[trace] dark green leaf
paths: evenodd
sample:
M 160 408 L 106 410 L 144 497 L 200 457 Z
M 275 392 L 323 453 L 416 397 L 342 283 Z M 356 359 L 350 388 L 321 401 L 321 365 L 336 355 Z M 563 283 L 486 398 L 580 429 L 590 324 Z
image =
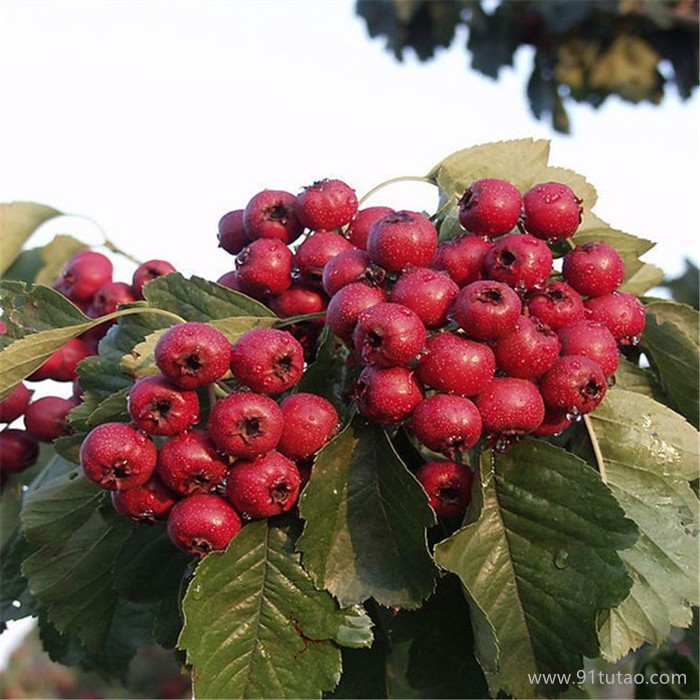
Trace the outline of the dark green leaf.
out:
M 675 301 L 689 305 L 697 310 L 700 305 L 700 278 L 698 268 L 692 261 L 685 259 L 685 270 L 681 276 L 665 281 L 663 286 L 668 287 Z
M 36 276 L 43 267 L 44 263 L 41 248 L 34 248 L 22 251 L 15 259 L 11 266 L 7 268 L 4 274 L 4 279 L 22 281 L 28 283 L 34 282 Z
M 345 606 L 361 602 L 372 597 L 384 606 L 416 607 L 434 590 L 435 568 L 427 546 L 426 529 L 436 521 L 422 487 L 398 457 L 384 429 L 365 425 L 361 420 L 356 420 L 322 450 L 316 458 L 310 481 L 300 498 L 300 513 L 307 523 L 297 545 L 303 556 L 304 565 L 318 587 L 328 590 Z
M 639 367 L 624 358 L 620 358 L 619 366 L 615 373 L 616 387 L 624 390 L 642 394 L 662 403 L 666 403 L 667 399 L 653 372 L 649 369 Z
M 339 683 L 334 692 L 326 696 L 337 700 L 346 699 L 350 700 L 386 698 L 387 694 L 385 674 L 386 650 L 376 639 L 371 648 L 354 649 L 342 648 L 342 675 Z
M 691 604 L 698 603 L 698 500 L 688 482 L 698 476 L 698 437 L 696 431 L 679 415 L 648 397 L 616 388 L 608 393 L 605 400 L 586 420 L 601 474 L 628 517 L 634 520 L 640 532 L 638 543 L 620 554 L 634 580 L 630 596 L 620 605 L 602 616 L 600 635 L 603 653 L 609 660 L 617 660 L 646 641 L 659 644 L 668 636 L 671 626 L 687 626 L 691 619 Z
M 481 472 L 483 505 L 479 517 L 435 548 L 436 561 L 446 569 L 458 574 L 470 597 L 491 624 L 502 653 L 498 670 L 484 669 L 493 695 L 501 689 L 513 695 L 529 697 L 562 689 L 562 683 L 534 683 L 529 673 L 575 673 L 582 665 L 584 656 L 595 657 L 598 653 L 596 618 L 600 611 L 618 605 L 628 594 L 631 584 L 617 550 L 632 546 L 637 536 L 635 525 L 624 514 L 598 474 L 575 456 L 542 441 L 525 440 L 503 455 L 483 454 Z
M 359 609 L 340 610 L 329 594 L 315 589 L 293 551 L 293 541 L 287 532 L 263 521 L 247 524 L 232 541 L 225 552 L 209 554 L 198 566 L 183 601 L 184 625 L 178 645 L 187 651 L 187 659 L 194 667 L 194 696 L 209 698 L 249 698 L 256 697 L 299 698 L 321 697 L 322 691 L 332 690 L 340 679 L 341 659 L 337 645 L 358 647 L 370 645 L 372 637 L 369 618 Z
M 700 427 L 700 408 L 698 367 L 700 361 L 698 312 L 689 306 L 669 301 L 653 301 L 647 305 L 647 320 L 642 339 L 642 346 L 659 375 L 661 383 L 672 401 L 673 407 L 690 421 L 696 428 Z

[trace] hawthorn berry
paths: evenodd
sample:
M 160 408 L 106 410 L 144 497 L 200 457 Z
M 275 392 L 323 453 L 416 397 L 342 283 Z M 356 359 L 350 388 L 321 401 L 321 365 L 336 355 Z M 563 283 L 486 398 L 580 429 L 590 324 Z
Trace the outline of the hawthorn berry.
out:
M 165 520 L 176 501 L 178 497 L 164 485 L 157 476 L 154 476 L 143 485 L 120 491 L 111 491 L 111 501 L 116 512 L 136 522 L 154 523 L 159 520 Z
M 77 375 L 76 372 L 78 364 L 87 357 L 93 354 L 92 349 L 83 338 L 73 338 L 58 350 L 53 353 L 43 364 L 27 378 L 31 381 L 40 381 L 48 379 L 61 382 L 73 381 Z
M 247 234 L 244 223 L 244 209 L 236 209 L 228 212 L 222 216 L 218 223 L 218 233 L 217 235 L 219 246 L 231 255 L 236 255 L 247 245 L 252 241 Z
M 481 436 L 482 422 L 480 414 L 473 402 L 464 397 L 439 393 L 424 399 L 416 405 L 410 419 L 410 428 L 420 443 L 432 450 L 439 452 L 450 458 L 474 446 Z
M 484 275 L 484 261 L 487 253 L 491 247 L 492 243 L 482 237 L 465 234 L 440 243 L 430 264 L 430 268 L 446 271 L 456 284 L 461 288 L 472 282 L 482 279 Z
M 18 473 L 27 469 L 35 464 L 39 455 L 39 443 L 28 431 L 16 428 L 5 428 L 0 433 L 0 472 L 3 476 L 9 474 Z
M 546 242 L 527 234 L 510 234 L 492 244 L 484 259 L 484 264 L 487 275 L 491 279 L 506 283 L 517 290 L 531 289 L 545 283 L 552 271 L 553 255 Z
M 158 368 L 172 384 L 181 389 L 191 389 L 211 383 L 223 377 L 229 369 L 231 345 L 225 335 L 211 325 L 199 322 L 186 322 L 171 327 L 157 340 L 154 351 L 155 363 Z
M 337 179 L 322 179 L 305 188 L 296 197 L 296 214 L 301 223 L 306 227 L 314 231 L 329 231 L 343 226 L 352 220 L 358 210 L 358 201 L 355 191 L 344 182 Z
M 587 318 L 601 322 L 608 328 L 618 343 L 624 345 L 635 344 L 638 340 L 645 327 L 646 321 L 646 310 L 642 302 L 632 294 L 616 291 L 609 294 L 590 298 L 584 303 Z
M 355 247 L 364 250 L 367 248 L 367 241 L 371 226 L 377 221 L 387 215 L 395 213 L 395 210 L 390 207 L 382 206 L 374 206 L 362 209 L 358 211 L 345 232 L 346 236 Z
M 523 195 L 523 228 L 530 234 L 538 238 L 548 241 L 555 241 L 570 238 L 577 230 L 582 218 L 582 201 L 566 184 L 555 182 L 546 182 L 535 185 Z
M 347 343 L 351 344 L 354 330 L 359 316 L 362 311 L 387 300 L 386 292 L 382 288 L 369 286 L 363 283 L 355 282 L 342 287 L 329 301 L 327 312 L 327 321 L 332 332 Z
M 534 319 L 522 315 L 508 334 L 498 338 L 493 345 L 493 350 L 498 368 L 505 372 L 509 376 L 524 379 L 532 379 L 541 375 L 553 366 L 559 356 L 561 345 L 558 335 L 547 326 Z
M 104 285 L 112 281 L 113 265 L 109 258 L 99 252 L 91 250 L 83 250 L 74 255 L 66 264 L 58 278 L 54 283 L 54 287 L 72 301 L 80 305 L 90 303 L 94 294 Z
M 451 332 L 436 333 L 429 339 L 416 367 L 416 376 L 424 384 L 446 393 L 464 396 L 472 396 L 479 393 L 494 377 L 495 367 L 495 358 L 492 349 L 485 343 L 469 339 Z
M 287 331 L 269 328 L 258 328 L 245 333 L 232 345 L 230 357 L 230 367 L 234 377 L 254 392 L 275 394 L 282 393 L 296 384 L 302 376 L 304 364 L 304 353 L 301 344 Z
M 419 267 L 413 267 L 404 271 L 397 279 L 390 293 L 390 301 L 406 306 L 416 313 L 426 327 L 432 329 L 438 328 L 446 324 L 454 301 L 459 291 L 459 287 L 445 272 Z
M 587 319 L 583 319 L 557 331 L 561 344 L 561 352 L 562 356 L 571 355 L 578 355 L 586 357 L 598 363 L 602 369 L 606 377 L 613 375 L 618 368 L 619 360 L 619 353 L 616 341 L 613 335 L 603 323 Z
M 143 289 L 144 285 L 153 280 L 167 275 L 177 271 L 172 264 L 165 260 L 153 259 L 140 264 L 134 272 L 132 278 L 132 289 L 136 298 L 143 299 Z
M 145 433 L 163 436 L 176 434 L 189 429 L 199 421 L 199 400 L 195 391 L 175 388 L 165 376 L 159 374 L 140 377 L 128 392 L 127 409 L 131 418 L 136 426 Z
M 611 293 L 621 285 L 624 277 L 624 263 L 622 257 L 614 248 L 603 243 L 590 242 L 574 248 L 564 256 L 562 267 L 563 279 L 582 296 L 598 296 Z
M 477 235 L 492 238 L 500 236 L 509 232 L 516 226 L 521 215 L 523 202 L 520 192 L 512 183 L 498 179 L 488 178 L 473 182 L 465 191 L 458 203 L 459 207 L 459 221 L 466 230 Z
M 387 367 L 409 364 L 424 346 L 427 336 L 425 327 L 417 314 L 404 305 L 386 302 L 375 305 L 360 313 L 353 335 L 355 349 L 359 352 L 364 363 Z
M 525 300 L 526 312 L 531 316 L 536 318 L 555 331 L 572 324 L 584 318 L 585 311 L 582 298 L 578 292 L 564 282 L 553 282 L 539 289 L 534 289 L 529 292 Z
M 195 493 L 207 493 L 216 491 L 225 481 L 229 467 L 228 462 L 221 458 L 208 433 L 203 430 L 191 430 L 168 438 L 159 448 L 156 472 L 165 485 L 174 492 L 185 496 Z
M 241 285 L 237 269 L 225 273 L 217 279 L 217 283 L 228 288 L 238 292 L 245 293 L 243 286 Z
M 232 505 L 223 498 L 212 494 L 194 494 L 178 501 L 171 508 L 167 522 L 167 532 L 172 543 L 178 548 L 188 553 L 202 557 L 213 551 L 223 550 L 241 529 L 241 519 Z
M 301 279 L 310 284 L 321 286 L 324 267 L 329 261 L 342 252 L 354 250 L 352 244 L 341 235 L 333 231 L 320 230 L 313 233 L 302 242 L 295 253 L 294 260 Z
M 252 241 L 262 238 L 280 240 L 285 246 L 296 240 L 303 231 L 303 226 L 298 219 L 296 209 L 296 197 L 291 193 L 284 191 L 266 189 L 253 196 L 247 204 L 243 212 L 243 225 L 248 238 Z
M 268 304 L 272 311 L 280 318 L 287 318 L 299 315 L 317 313 L 325 310 L 328 302 L 327 298 L 323 292 L 302 283 L 294 283 L 291 287 L 279 294 L 268 298 Z M 322 324 L 324 319 L 319 319 Z
M 268 452 L 276 447 L 282 434 L 284 423 L 283 415 L 277 403 L 269 397 L 254 392 L 236 392 L 216 402 L 210 413 L 207 428 L 209 436 L 218 450 L 234 457 L 249 459 Z
M 24 414 L 29 403 L 33 392 L 32 393 L 22 381 L 0 402 L 0 422 L 9 424 Z
M 381 368 L 371 365 L 364 367 L 357 380 L 355 387 L 355 397 L 359 412 L 365 417 L 381 424 L 387 424 L 398 423 L 407 419 L 411 414 L 417 405 L 423 398 L 422 388 L 411 370 L 401 366 L 386 368 Z
M 417 212 L 403 210 L 385 216 L 373 224 L 368 235 L 367 250 L 371 261 L 377 265 L 392 273 L 400 273 L 410 265 L 423 267 L 429 264 L 437 250 L 438 236 L 437 229 L 427 216 Z
M 339 427 L 339 416 L 333 405 L 326 399 L 315 394 L 300 392 L 291 395 L 283 400 L 279 406 L 283 416 L 284 422 L 281 436 L 276 448 L 280 453 L 293 460 L 304 460 L 311 457 L 332 438 Z
M 250 461 L 240 460 L 233 464 L 228 479 L 227 496 L 235 508 L 245 518 L 253 519 L 270 517 L 290 510 L 297 503 L 301 482 L 301 478 L 295 463 L 280 453 L 273 450 Z
M 510 332 L 514 327 L 521 314 L 522 303 L 516 292 L 506 284 L 491 280 L 479 280 L 464 287 L 456 297 L 453 309 L 454 318 L 457 323 L 468 335 L 481 340 L 489 340 L 497 338 Z
M 438 517 L 450 518 L 463 515 L 471 499 L 471 494 L 473 478 L 471 470 L 465 465 L 452 461 L 441 461 L 425 462 L 416 472 L 416 477 L 428 495 L 429 503 Z
M 565 411 L 568 417 L 589 413 L 599 405 L 606 393 L 607 387 L 605 374 L 598 363 L 586 357 L 577 355 L 568 355 L 559 359 L 555 365 L 540 380 L 540 389 L 543 397 L 548 407 L 557 410 Z
M 293 255 L 285 243 L 275 238 L 262 238 L 253 241 L 240 252 L 236 259 L 237 268 L 236 273 L 237 284 L 242 292 L 256 299 L 263 299 L 269 295 L 279 294 L 289 288 L 292 283 L 292 271 Z
M 155 445 L 146 434 L 127 424 L 108 421 L 93 428 L 81 444 L 79 455 L 81 465 L 87 478 L 108 490 L 123 490 L 140 486 L 149 480 L 155 469 L 157 457 L 157 450 Z
M 355 248 L 351 248 L 336 255 L 325 264 L 322 274 L 322 285 L 328 295 L 332 296 L 343 287 L 354 282 L 365 282 L 369 284 L 381 284 L 384 277 L 384 271 L 371 264 L 366 251 Z
M 89 317 L 96 318 L 113 313 L 117 310 L 120 305 L 136 302 L 137 298 L 130 284 L 122 282 L 115 282 L 111 281 L 102 285 L 94 294 L 90 305 L 86 312 Z
M 52 442 L 60 436 L 71 434 L 73 431 L 68 421 L 68 414 L 78 404 L 72 399 L 55 396 L 45 396 L 30 403 L 25 411 L 24 421 L 27 431 L 40 442 Z

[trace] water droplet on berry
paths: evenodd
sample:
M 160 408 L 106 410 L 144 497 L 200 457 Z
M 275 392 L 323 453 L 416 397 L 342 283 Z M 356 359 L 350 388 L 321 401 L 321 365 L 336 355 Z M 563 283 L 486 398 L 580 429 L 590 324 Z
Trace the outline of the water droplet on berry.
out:
M 523 294 L 527 291 L 527 287 L 524 281 L 523 280 L 519 280 L 515 285 L 513 288 L 515 292 L 519 295 Z
M 510 442 L 507 437 L 501 435 L 495 442 L 493 446 L 494 450 L 498 452 L 502 453 L 506 452 L 510 444 Z
M 555 553 L 553 560 L 554 565 L 557 569 L 562 570 L 566 569 L 570 563 L 568 562 L 569 554 L 567 550 L 561 549 Z
M 550 204 L 556 202 L 561 198 L 561 194 L 557 191 L 550 191 L 545 194 L 544 200 L 546 204 Z
M 641 337 L 640 335 L 636 335 L 628 338 L 628 342 L 629 344 L 634 346 L 638 345 L 641 341 Z
M 614 387 L 616 383 L 616 379 L 615 375 L 611 375 L 606 378 L 606 384 L 608 388 L 610 388 Z
M 582 419 L 582 415 L 579 409 L 574 407 L 566 412 L 566 419 L 572 422 L 577 422 Z

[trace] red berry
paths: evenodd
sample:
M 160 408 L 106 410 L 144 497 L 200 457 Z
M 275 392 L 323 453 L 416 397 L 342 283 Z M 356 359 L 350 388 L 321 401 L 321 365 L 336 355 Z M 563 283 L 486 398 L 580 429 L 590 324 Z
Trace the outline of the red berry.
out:
M 164 260 L 155 259 L 142 263 L 135 271 L 132 278 L 132 288 L 135 296 L 140 299 L 143 298 L 143 289 L 144 285 L 153 280 L 167 275 L 177 271 L 171 263 Z
M 173 435 L 188 430 L 199 421 L 199 400 L 196 392 L 192 390 L 180 390 L 173 386 L 165 376 L 159 374 L 139 378 L 129 391 L 127 403 L 129 415 L 139 429 L 151 435 Z
M 551 182 L 537 184 L 523 195 L 523 207 L 524 211 L 523 226 L 528 233 L 540 239 L 551 241 L 567 239 L 574 235 L 581 221 L 582 215 L 582 202 L 568 186 L 562 183 Z
M 97 318 L 115 312 L 120 305 L 136 302 L 137 298 L 131 285 L 121 282 L 107 282 L 98 289 L 93 296 L 91 304 L 86 313 L 90 318 Z
M 55 396 L 45 396 L 30 403 L 26 410 L 24 420 L 26 429 L 40 442 L 52 442 L 60 436 L 71 434 L 73 431 L 68 421 L 68 414 L 77 405 L 74 400 Z
M 374 366 L 367 366 L 362 371 L 356 382 L 355 391 L 355 396 L 360 413 L 365 417 L 378 423 L 385 424 L 399 423 L 409 417 L 417 405 L 423 398 L 423 392 L 420 384 L 416 379 L 412 371 L 404 367 L 379 368 Z
M 560 434 L 572 424 L 572 419 L 567 416 L 566 411 L 558 410 L 545 406 L 545 416 L 541 424 L 534 430 L 532 434 L 539 437 L 547 437 Z
M 36 370 L 27 379 L 31 381 L 41 381 L 47 379 L 64 382 L 74 381 L 78 364 L 93 353 L 89 345 L 81 338 L 73 338 L 62 347 L 56 351 Z
M 453 461 L 432 461 L 424 464 L 418 469 L 415 475 L 428 495 L 429 502 L 438 517 L 455 517 L 464 514 L 471 498 L 471 492 L 473 479 L 471 471 L 467 466 Z
M 244 289 L 240 282 L 238 270 L 233 270 L 223 274 L 217 279 L 217 283 L 228 288 L 238 292 L 245 293 Z
M 463 227 L 468 231 L 478 235 L 493 238 L 510 232 L 516 225 L 521 215 L 522 207 L 522 197 L 518 189 L 507 181 L 496 179 L 483 179 L 474 182 L 468 187 L 458 202 L 459 206 L 459 220 Z
M 218 496 L 207 494 L 196 494 L 182 499 L 173 505 L 167 520 L 167 529 L 170 540 L 178 548 L 188 553 L 203 557 L 213 551 L 223 550 L 241 529 L 241 520 L 234 508 L 225 500 Z
M 323 288 L 331 297 L 343 287 L 354 282 L 364 282 L 368 284 L 381 284 L 384 278 L 384 271 L 370 263 L 367 252 L 354 248 L 342 252 L 330 259 L 323 268 L 322 279 Z
M 292 269 L 293 255 L 284 242 L 274 238 L 263 238 L 254 241 L 244 248 L 236 258 L 238 286 L 246 294 L 257 299 L 262 299 L 269 295 L 279 294 L 289 288 L 292 283 Z
M 444 272 L 418 267 L 406 269 L 399 277 L 393 287 L 390 296 L 391 301 L 406 306 L 416 313 L 420 319 L 427 328 L 438 328 L 446 324 L 454 301 L 459 291 L 457 284 Z
M 355 348 L 361 355 L 363 362 L 384 367 L 407 365 L 415 358 L 424 345 L 427 337 L 426 329 L 418 316 L 406 306 L 388 302 L 375 305 L 359 314 L 353 337 Z
M 619 364 L 619 353 L 615 339 L 603 323 L 584 319 L 557 331 L 561 344 L 561 356 L 572 355 L 578 355 L 586 357 L 598 363 L 603 370 L 606 377 L 614 374 Z
M 493 346 L 497 366 L 509 376 L 524 379 L 537 378 L 553 366 L 559 356 L 561 345 L 556 333 L 548 327 L 536 320 L 521 315 L 512 331 L 496 340 Z
M 29 390 L 22 381 L 0 402 L 0 421 L 9 424 L 25 413 L 33 392 Z
M 455 301 L 453 313 L 457 323 L 468 335 L 478 339 L 494 339 L 506 334 L 512 330 L 520 317 L 522 304 L 516 292 L 506 284 L 497 281 L 481 280 L 469 284 L 460 291 Z
M 207 426 L 211 440 L 220 451 L 235 457 L 249 459 L 268 452 L 276 447 L 282 434 L 284 422 L 283 415 L 278 405 L 271 398 L 252 392 L 237 392 L 217 402 L 211 411 Z
M 246 332 L 233 344 L 231 351 L 231 370 L 237 380 L 255 392 L 276 394 L 281 393 L 295 385 L 302 376 L 304 364 L 304 355 L 302 346 L 289 332 L 275 329 L 261 328 Z
M 500 447 L 498 440 L 504 438 L 517 438 L 533 431 L 543 422 L 545 408 L 543 399 L 536 385 L 527 380 L 507 377 L 505 378 L 494 378 L 474 400 L 482 418 L 484 434 Z
M 461 288 L 472 282 L 482 279 L 484 275 L 484 262 L 486 254 L 491 249 L 491 243 L 482 237 L 470 235 L 462 235 L 440 243 L 429 267 L 434 269 L 446 271 L 457 285 Z
M 526 305 L 529 315 L 535 317 L 555 331 L 572 324 L 577 321 L 583 319 L 585 311 L 581 297 L 573 288 L 562 282 L 553 282 L 540 289 L 531 290 L 526 299 Z
M 238 209 L 229 212 L 222 216 L 218 223 L 218 238 L 219 246 L 232 255 L 236 255 L 252 241 L 248 236 L 244 224 L 244 210 Z
M 376 206 L 372 207 L 368 207 L 358 211 L 348 227 L 346 231 L 346 235 L 353 245 L 363 250 L 367 250 L 367 241 L 371 226 L 377 221 L 387 215 L 395 213 L 394 209 L 384 206 Z
M 98 289 L 112 280 L 113 266 L 109 258 L 98 252 L 90 250 L 83 250 L 72 257 L 64 267 L 54 286 L 59 291 L 73 301 L 79 304 L 89 303 Z
M 329 303 L 327 317 L 329 327 L 334 334 L 349 344 L 352 342 L 352 336 L 360 313 L 376 304 L 386 301 L 387 296 L 383 289 L 376 287 L 371 287 L 362 283 L 351 283 L 340 289 L 332 298 Z
M 281 437 L 275 449 L 292 460 L 302 460 L 310 458 L 333 437 L 339 426 L 339 420 L 338 413 L 330 402 L 321 396 L 309 393 L 295 393 L 281 401 L 280 407 L 284 420 L 284 425 Z
M 269 298 L 268 302 L 271 309 L 279 318 L 287 318 L 299 315 L 317 313 L 326 309 L 327 305 L 327 299 L 324 293 L 303 284 L 293 284 L 291 287 L 280 294 Z
M 435 334 L 429 339 L 416 367 L 416 376 L 421 382 L 442 392 L 464 396 L 472 396 L 478 393 L 493 379 L 495 368 L 495 360 L 493 352 L 488 345 L 448 332 Z
M 251 461 L 240 460 L 233 465 L 228 479 L 227 496 L 236 509 L 244 517 L 253 519 L 270 517 L 290 510 L 297 502 L 301 481 L 300 474 L 294 462 L 278 452 L 272 451 Z
M 301 244 L 297 250 L 294 259 L 301 278 L 308 283 L 321 286 L 324 267 L 329 261 L 342 252 L 354 250 L 352 244 L 341 235 L 332 231 L 319 230 L 307 237 Z
M 420 213 L 409 211 L 399 211 L 384 217 L 373 224 L 368 237 L 367 249 L 371 261 L 390 272 L 399 273 L 410 265 L 423 267 L 428 265 L 436 252 L 438 235 L 436 228 L 427 216 Z
M 136 522 L 154 523 L 158 520 L 166 519 L 177 498 L 158 478 L 154 476 L 144 484 L 124 491 L 111 491 L 111 498 L 112 504 L 116 512 Z
M 35 464 L 39 455 L 39 443 L 28 431 L 15 428 L 5 428 L 0 433 L 0 474 L 5 475 L 24 471 Z
M 564 256 L 562 271 L 565 281 L 580 294 L 586 296 L 598 296 L 611 293 L 619 287 L 624 277 L 624 262 L 619 253 L 612 247 L 602 243 L 587 243 L 572 250 Z
M 285 246 L 297 239 L 303 230 L 303 225 L 299 222 L 296 211 L 296 197 L 289 192 L 274 190 L 263 190 L 250 199 L 243 212 L 243 224 L 248 237 L 252 241 L 261 238 L 280 240 Z
M 545 283 L 551 273 L 553 260 L 552 254 L 548 246 L 544 241 L 527 234 L 511 234 L 501 239 L 493 244 L 485 257 L 484 264 L 487 273 L 490 278 L 507 284 L 517 290 L 531 289 Z
M 155 469 L 157 457 L 156 445 L 142 432 L 127 424 L 109 422 L 98 425 L 87 435 L 80 448 L 80 462 L 87 478 L 108 490 L 123 490 L 140 486 L 149 480 Z
M 229 369 L 231 345 L 226 337 L 217 329 L 207 324 L 198 322 L 188 322 L 173 326 L 160 337 L 155 345 L 154 354 L 156 365 L 172 384 L 181 389 L 191 389 L 211 383 L 223 377 Z
M 158 455 L 157 472 L 164 484 L 174 492 L 183 495 L 214 492 L 225 482 L 229 466 L 219 455 L 214 444 L 207 433 L 201 429 L 169 437 L 161 446 Z
M 475 405 L 467 398 L 445 394 L 436 394 L 423 400 L 415 407 L 410 420 L 410 426 L 417 439 L 426 447 L 452 458 L 457 454 L 474 446 L 480 437 L 482 426 L 482 419 Z
M 612 334 L 617 342 L 621 344 L 635 344 L 644 330 L 646 322 L 646 309 L 640 300 L 632 294 L 621 292 L 613 292 L 613 293 L 591 298 L 584 303 L 587 317 L 595 321 L 599 321 L 605 324 Z
M 559 359 L 557 363 L 540 379 L 540 389 L 547 406 L 556 410 L 565 411 L 569 416 L 588 413 L 597 407 L 605 396 L 607 389 L 605 374 L 598 363 L 584 356 L 569 355 Z
M 296 199 L 296 210 L 298 218 L 305 227 L 315 231 L 329 231 L 340 227 L 350 222 L 357 212 L 358 201 L 354 190 L 341 180 L 333 179 L 322 179 L 303 189 Z

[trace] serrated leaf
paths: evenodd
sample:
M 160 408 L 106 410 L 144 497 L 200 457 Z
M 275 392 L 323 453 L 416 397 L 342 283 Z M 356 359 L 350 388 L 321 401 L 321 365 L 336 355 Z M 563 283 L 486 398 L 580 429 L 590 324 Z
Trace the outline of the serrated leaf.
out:
M 371 597 L 384 606 L 417 607 L 433 590 L 436 571 L 427 546 L 426 528 L 435 523 L 435 516 L 419 483 L 399 458 L 383 428 L 366 425 L 357 419 L 317 454 L 310 480 L 300 499 L 300 513 L 306 524 L 296 547 L 303 555 L 304 565 L 318 587 L 330 591 L 343 606 L 359 603 Z
M 123 370 L 133 376 L 137 377 L 158 372 L 155 362 L 154 353 L 155 347 L 159 339 L 168 329 L 160 329 L 151 334 L 142 342 L 135 346 L 131 352 L 124 355 L 121 364 Z M 242 316 L 212 320 L 207 323 L 223 333 L 232 344 L 245 333 L 256 328 L 268 328 L 274 325 L 277 320 L 276 317 Z
M 610 660 L 617 660 L 646 641 L 659 645 L 668 635 L 671 626 L 687 626 L 692 618 L 691 604 L 698 604 L 698 500 L 688 481 L 698 477 L 698 433 L 679 415 L 648 397 L 620 389 L 616 387 L 587 419 L 591 439 L 597 452 L 601 474 L 628 517 L 635 522 L 640 532 L 639 540 L 633 547 L 620 553 L 633 579 L 631 595 L 620 605 L 601 618 L 600 634 L 603 655 Z
M 340 610 L 328 592 L 316 590 L 293 550 L 293 540 L 285 530 L 270 526 L 267 520 L 246 525 L 231 542 L 225 552 L 210 554 L 198 565 L 183 601 L 184 625 L 178 645 L 187 651 L 187 661 L 193 665 L 194 695 L 203 698 L 312 698 L 334 688 L 340 678 L 341 660 L 337 644 L 359 648 L 371 644 L 370 619 L 357 609 Z
M 530 673 L 575 673 L 582 665 L 584 656 L 596 657 L 598 653 L 596 619 L 598 611 L 615 606 L 628 595 L 631 582 L 616 550 L 631 546 L 636 538 L 636 527 L 624 514 L 597 473 L 575 456 L 543 441 L 525 440 L 503 455 L 484 454 L 481 461 L 482 505 L 480 517 L 437 546 L 434 553 L 438 564 L 459 576 L 468 593 L 491 624 L 502 652 L 498 671 L 485 673 L 493 696 L 500 690 L 516 696 L 531 697 L 560 690 L 562 683 L 533 684 Z
M 461 196 L 465 190 L 473 181 L 484 178 L 498 178 L 508 180 L 523 192 L 534 184 L 533 175 L 546 167 L 549 154 L 549 142 L 545 140 L 519 139 L 492 143 L 476 146 L 459 151 L 445 158 L 432 168 L 427 177 L 435 182 L 446 195 Z
M 659 375 L 661 383 L 673 402 L 673 408 L 686 417 L 696 428 L 700 427 L 700 408 L 698 367 L 700 362 L 699 337 L 699 320 L 700 316 L 696 310 L 689 306 L 670 301 L 654 301 L 646 305 L 647 313 L 646 325 L 642 338 L 643 350 L 649 355 L 650 359 Z
M 664 279 L 664 271 L 660 268 L 652 264 L 644 263 L 640 269 L 630 277 L 620 286 L 619 290 L 625 292 L 641 296 L 653 288 L 661 285 Z
M 36 550 L 22 565 L 22 572 L 28 580 L 32 592 L 40 602 L 47 606 L 49 618 L 60 632 L 76 634 L 87 649 L 92 651 L 101 648 L 109 631 L 118 597 L 112 586 L 112 561 L 129 532 L 128 523 L 105 518 L 98 508 L 107 493 L 74 472 L 53 480 L 27 497 L 22 513 L 22 520 L 26 538 Z
M 187 321 L 210 321 L 216 319 L 224 319 L 236 316 L 246 316 L 277 319 L 272 311 L 261 303 L 245 295 L 218 284 L 196 276 L 186 279 L 179 273 L 172 273 L 151 281 L 144 290 L 144 296 L 151 305 L 176 313 Z
M 2 257 L 0 261 L 0 276 L 2 276 L 13 263 L 21 251 L 24 244 L 40 225 L 51 219 L 62 215 L 62 212 L 45 205 L 31 202 L 0 203 L 0 234 L 2 242 Z
M 616 387 L 628 391 L 639 393 L 648 396 L 661 403 L 666 403 L 667 399 L 663 392 L 661 387 L 653 373 L 650 369 L 640 367 L 621 356 L 618 367 L 615 373 Z

